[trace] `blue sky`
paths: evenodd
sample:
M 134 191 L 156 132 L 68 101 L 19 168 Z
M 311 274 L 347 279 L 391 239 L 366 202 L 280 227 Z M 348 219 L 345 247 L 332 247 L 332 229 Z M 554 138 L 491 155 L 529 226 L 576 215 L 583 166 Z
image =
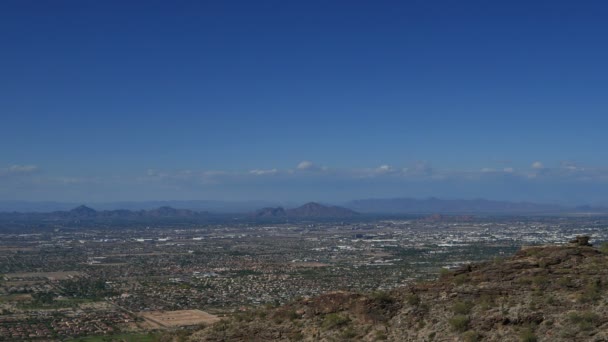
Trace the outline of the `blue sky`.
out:
M 485 198 L 583 203 L 608 203 L 608 66 L 608 4 L 600 1 L 206 1 L 19 1 L 0 2 L 0 199 L 94 201 L 172 199 L 253 199 L 337 201 L 370 197 L 414 197 Z

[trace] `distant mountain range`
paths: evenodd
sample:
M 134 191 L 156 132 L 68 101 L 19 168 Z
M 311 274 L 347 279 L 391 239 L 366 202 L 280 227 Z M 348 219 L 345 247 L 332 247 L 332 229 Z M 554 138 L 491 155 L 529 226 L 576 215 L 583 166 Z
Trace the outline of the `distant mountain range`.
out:
M 130 219 L 163 218 L 201 218 L 206 217 L 210 214 L 206 212 L 198 212 L 186 209 L 177 209 L 166 206 L 151 210 L 144 210 L 134 211 L 122 209 L 116 210 L 110 210 L 98 211 L 86 206 L 82 205 L 68 211 L 56 211 L 44 213 L 22 213 L 18 212 L 6 213 L 1 213 L 0 216 L 5 219 L 24 219 L 52 221 L 71 220 L 85 220 L 108 219 Z
M 300 204 L 298 203 L 275 201 L 229 201 L 207 200 L 175 200 L 153 201 L 129 201 L 107 202 L 87 202 L 83 203 L 65 202 L 41 201 L 6 201 L 0 201 L 0 212 L 39 212 L 68 211 L 82 204 L 100 211 L 107 210 L 129 210 L 133 211 L 146 210 L 152 210 L 161 207 L 170 207 L 184 209 L 188 209 L 194 211 L 206 211 L 216 213 L 245 213 L 253 211 L 263 207 L 279 206 L 288 207 L 294 207 Z
M 35 212 L 8 212 L 0 213 L 0 219 L 6 220 L 23 221 L 29 220 L 36 221 L 92 221 L 115 220 L 141 220 L 164 219 L 173 219 L 195 221 L 205 221 L 211 218 L 229 217 L 225 214 L 212 214 L 207 212 L 184 209 L 177 209 L 167 206 L 149 210 L 128 210 L 124 209 L 99 211 L 84 205 L 81 205 L 68 211 L 54 211 L 45 213 Z M 343 218 L 355 217 L 359 214 L 347 208 L 332 206 L 326 206 L 312 202 L 299 207 L 287 210 L 280 207 L 272 208 L 268 207 L 256 211 L 252 214 L 238 214 L 230 215 L 231 219 L 237 218 L 250 219 L 268 219 L 283 218 L 306 219 Z
M 514 215 L 575 213 L 608 214 L 608 208 L 587 206 L 571 207 L 553 204 L 542 204 L 527 202 L 515 202 L 474 199 L 469 200 L 428 198 L 428 199 L 395 198 L 391 199 L 365 199 L 348 202 L 341 206 L 327 205 L 311 202 L 301 206 L 285 205 L 277 205 L 271 202 L 253 201 L 247 202 L 193 201 L 166 201 L 177 204 L 178 210 L 173 206 L 165 205 L 149 208 L 153 203 L 167 203 L 162 201 L 154 202 L 125 202 L 125 208 L 116 207 L 119 203 L 102 205 L 94 209 L 84 205 L 78 206 L 66 203 L 46 202 L 22 202 L 0 201 L 0 219 L 7 220 L 79 220 L 112 219 L 119 220 L 132 219 L 176 218 L 200 221 L 208 218 L 221 219 L 229 214 L 230 218 L 257 219 L 294 218 L 294 219 L 353 218 L 363 214 L 392 215 L 430 214 L 453 215 L 492 214 Z M 58 207 L 62 208 L 71 205 L 68 209 L 50 209 Z M 101 210 L 106 207 L 115 207 L 110 210 Z M 143 207 L 147 209 L 132 209 Z
M 276 208 L 269 207 L 258 210 L 253 215 L 254 218 L 332 218 L 349 218 L 356 217 L 359 213 L 346 208 L 335 206 L 325 206 L 315 202 L 311 202 L 293 209 L 285 209 L 281 207 L 274 207 Z

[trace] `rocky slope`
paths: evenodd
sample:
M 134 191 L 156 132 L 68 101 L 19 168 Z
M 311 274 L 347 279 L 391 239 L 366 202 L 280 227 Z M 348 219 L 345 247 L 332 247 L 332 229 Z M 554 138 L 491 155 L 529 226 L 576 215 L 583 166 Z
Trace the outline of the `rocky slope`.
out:
M 455 271 L 445 272 L 437 281 L 415 284 L 384 293 L 364 294 L 337 292 L 310 299 L 302 299 L 280 307 L 240 313 L 230 318 L 196 332 L 189 338 L 193 341 L 464 341 L 608 341 L 608 255 L 580 241 L 569 245 L 532 247 L 522 249 L 511 258 L 467 266 Z

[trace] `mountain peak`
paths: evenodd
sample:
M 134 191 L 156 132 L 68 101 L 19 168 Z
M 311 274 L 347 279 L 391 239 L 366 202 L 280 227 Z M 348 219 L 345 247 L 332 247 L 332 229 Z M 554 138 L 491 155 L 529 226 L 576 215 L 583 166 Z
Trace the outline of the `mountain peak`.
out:
M 335 206 L 327 206 L 314 202 L 309 202 L 299 207 L 287 210 L 281 207 L 269 207 L 260 209 L 253 213 L 253 217 L 258 218 L 278 218 L 282 217 L 299 218 L 345 218 L 357 216 L 359 214 L 349 209 Z
M 97 214 L 97 211 L 85 205 L 81 205 L 71 210 L 70 211 L 71 214 L 74 214 L 80 216 L 93 216 Z
M 327 207 L 316 202 L 309 202 L 299 207 L 302 208 L 325 208 Z

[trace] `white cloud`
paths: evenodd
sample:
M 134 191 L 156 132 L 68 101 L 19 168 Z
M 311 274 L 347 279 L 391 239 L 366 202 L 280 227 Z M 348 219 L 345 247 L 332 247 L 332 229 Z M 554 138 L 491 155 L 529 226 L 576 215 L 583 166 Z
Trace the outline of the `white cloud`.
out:
M 482 168 L 480 171 L 483 173 L 489 173 L 496 172 L 496 169 L 490 168 Z
M 310 161 L 306 161 L 306 160 L 301 162 L 297 165 L 297 169 L 300 170 L 310 170 L 316 168 L 315 164 Z
M 378 173 L 387 173 L 392 172 L 395 170 L 389 165 L 385 164 L 376 168 L 375 171 Z
M 296 170 L 303 171 L 328 171 L 328 168 L 325 166 L 318 165 L 310 161 L 304 160 L 297 165 Z
M 220 170 L 207 170 L 209 171 L 204 171 L 201 173 L 203 177 L 204 176 L 210 177 L 217 176 L 222 176 L 229 175 L 229 172 Z
M 160 172 L 157 170 L 153 169 L 149 169 L 146 171 L 146 175 L 150 177 L 163 177 L 167 175 L 166 173 Z
M 250 174 L 258 176 L 267 175 L 273 175 L 278 173 L 278 169 L 275 168 L 267 170 L 259 169 L 250 170 L 249 173 Z
M 411 167 L 407 167 L 402 169 L 402 173 L 407 176 L 418 176 L 416 177 L 425 176 L 431 176 L 433 173 L 433 169 L 428 161 L 416 161 Z
M 539 161 L 534 161 L 536 162 L 532 163 L 531 167 L 534 169 L 543 169 L 544 167 L 543 163 Z
M 34 165 L 12 165 L 9 167 L 9 171 L 15 173 L 27 173 L 35 171 L 39 168 L 38 167 Z
M 583 171 L 584 169 L 577 166 L 575 163 L 566 161 L 562 161 L 560 164 L 561 168 L 565 170 L 572 171 Z
M 503 171 L 503 172 L 508 173 L 514 173 L 515 171 L 515 169 L 511 167 L 506 167 L 508 168 L 504 168 Z
M 38 166 L 34 165 L 21 165 L 15 164 L 9 166 L 5 168 L 0 168 L 0 176 L 5 175 L 21 175 L 30 174 L 35 172 L 39 170 Z

